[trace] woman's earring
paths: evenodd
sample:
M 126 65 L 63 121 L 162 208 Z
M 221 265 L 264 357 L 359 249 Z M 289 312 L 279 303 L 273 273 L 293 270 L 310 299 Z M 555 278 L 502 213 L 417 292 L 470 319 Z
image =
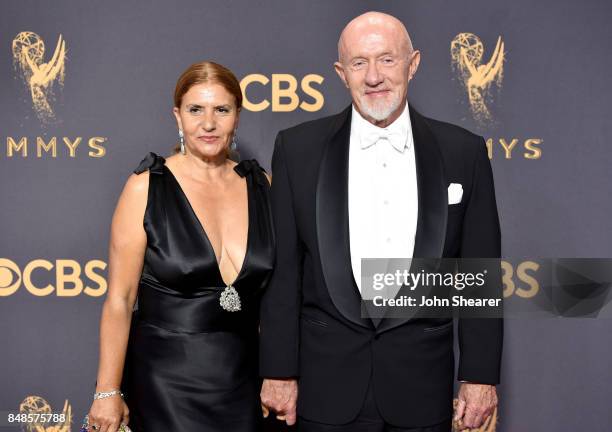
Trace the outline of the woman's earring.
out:
M 186 151 L 184 141 L 184 135 L 182 130 L 179 130 L 180 146 L 180 150 L 181 154 L 185 155 L 186 153 Z
M 230 145 L 230 149 L 233 151 L 236 151 L 237 146 L 236 137 L 237 130 L 236 128 L 232 137 L 232 141 Z

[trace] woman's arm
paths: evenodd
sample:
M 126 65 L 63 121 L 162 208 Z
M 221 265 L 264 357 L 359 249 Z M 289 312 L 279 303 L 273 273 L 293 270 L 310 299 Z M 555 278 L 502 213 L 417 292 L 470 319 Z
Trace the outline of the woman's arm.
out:
M 115 210 L 112 221 L 109 251 L 109 278 L 108 291 L 102 310 L 100 325 L 100 353 L 96 392 L 118 390 L 121 383 L 133 307 L 136 300 L 146 245 L 146 234 L 144 230 L 143 221 L 147 202 L 149 175 L 147 171 L 139 175 L 132 175 L 126 183 Z M 127 424 L 127 408 L 118 395 L 94 401 L 90 413 L 90 424 L 96 424 L 114 432 L 122 420 Z

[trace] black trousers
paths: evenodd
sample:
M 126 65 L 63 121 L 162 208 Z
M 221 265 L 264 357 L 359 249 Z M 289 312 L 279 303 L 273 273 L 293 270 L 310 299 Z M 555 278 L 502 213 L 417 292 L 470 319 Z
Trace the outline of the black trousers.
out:
M 348 424 L 338 425 L 332 425 L 315 422 L 299 417 L 298 420 L 298 431 L 301 432 L 450 432 L 452 427 L 452 420 L 451 418 L 441 423 L 425 427 L 409 428 L 396 427 L 385 422 L 380 414 L 373 394 L 372 381 L 370 381 L 364 404 L 356 419 Z

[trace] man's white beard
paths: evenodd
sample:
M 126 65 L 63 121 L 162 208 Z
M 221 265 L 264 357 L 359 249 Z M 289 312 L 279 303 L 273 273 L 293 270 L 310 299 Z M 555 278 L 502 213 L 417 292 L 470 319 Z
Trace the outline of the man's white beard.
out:
M 393 98 L 390 102 L 384 101 L 376 102 L 369 104 L 365 99 L 365 97 L 362 98 L 362 104 L 363 114 L 367 116 L 372 118 L 377 121 L 382 121 L 388 118 L 391 114 L 397 110 L 400 104 L 400 99 L 397 94 L 393 93 Z

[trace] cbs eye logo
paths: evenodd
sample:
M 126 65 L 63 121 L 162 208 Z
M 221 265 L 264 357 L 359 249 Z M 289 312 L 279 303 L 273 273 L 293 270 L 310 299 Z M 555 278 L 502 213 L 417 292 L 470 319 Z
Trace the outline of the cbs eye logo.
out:
M 31 261 L 24 266 L 23 271 L 14 261 L 4 258 L 0 258 L 0 297 L 12 296 L 22 285 L 31 294 L 35 296 L 47 296 L 55 293 L 59 297 L 74 297 L 82 293 L 92 297 L 98 297 L 104 295 L 107 289 L 107 282 L 101 271 L 106 270 L 107 264 L 100 260 L 93 260 L 86 262 L 83 268 L 78 261 L 67 259 L 58 259 L 53 262 L 43 259 L 38 259 Z M 46 285 L 34 283 L 33 279 L 49 279 L 54 282 Z

